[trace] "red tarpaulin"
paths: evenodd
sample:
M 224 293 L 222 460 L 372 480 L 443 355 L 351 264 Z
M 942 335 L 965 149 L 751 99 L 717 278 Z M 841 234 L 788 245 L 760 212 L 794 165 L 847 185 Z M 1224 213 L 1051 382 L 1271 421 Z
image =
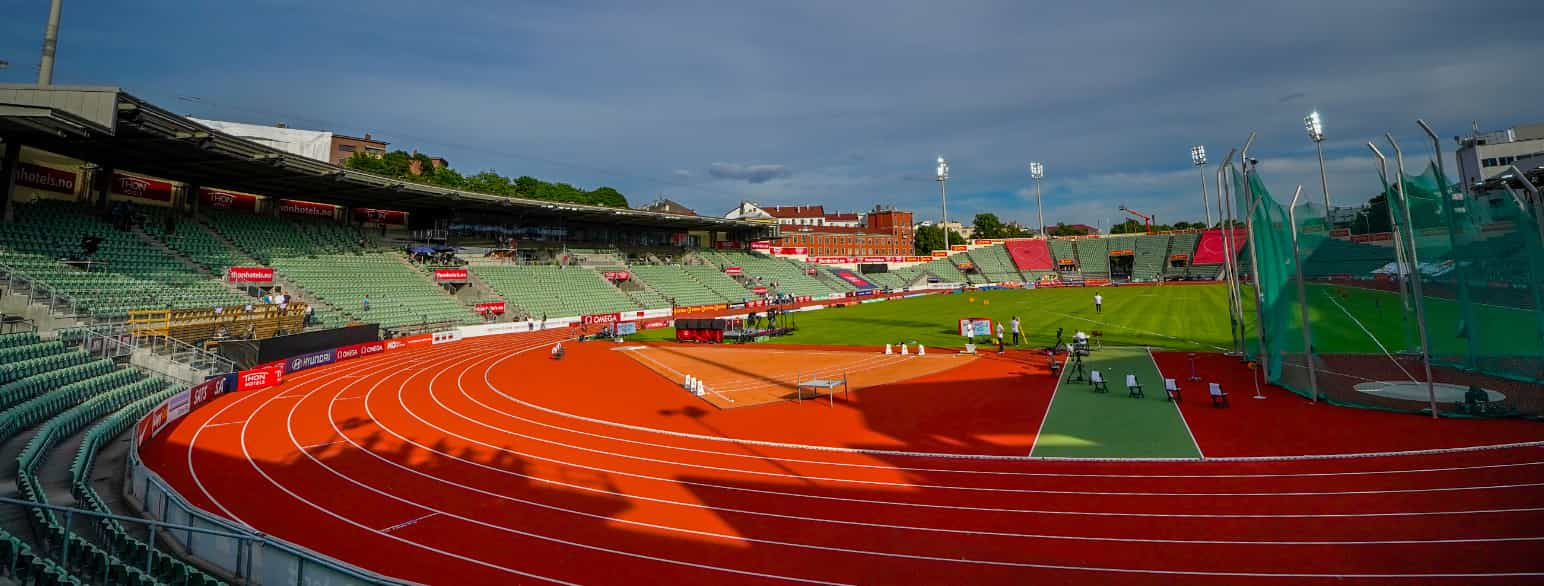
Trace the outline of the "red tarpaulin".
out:
M 1224 234 L 1222 229 L 1208 229 L 1203 232 L 1195 254 L 1192 260 L 1192 264 L 1200 265 L 1209 264 L 1222 264 L 1228 256 L 1227 249 L 1224 242 Z M 1242 248 L 1247 239 L 1246 230 L 1239 228 L 1235 228 L 1233 237 L 1235 241 L 1234 252 L 1235 256 Z
M 1006 242 L 1006 247 L 1016 267 L 1023 270 L 1037 270 L 1050 271 L 1055 269 L 1046 241 L 1042 240 L 1014 240 Z

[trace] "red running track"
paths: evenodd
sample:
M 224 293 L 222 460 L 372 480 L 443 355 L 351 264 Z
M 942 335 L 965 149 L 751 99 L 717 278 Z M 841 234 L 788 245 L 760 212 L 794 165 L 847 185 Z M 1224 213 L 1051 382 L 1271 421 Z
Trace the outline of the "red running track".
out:
M 747 421 L 683 409 L 685 393 L 635 365 L 624 371 L 605 344 L 570 344 L 568 359 L 555 363 L 544 357 L 548 341 L 538 335 L 477 339 L 356 360 L 294 374 L 281 388 L 219 397 L 144 446 L 143 459 L 195 504 L 266 532 L 393 576 L 428 583 L 956 583 L 1197 584 L 1268 583 L 1487 584 L 1544 583 L 1544 448 L 1529 447 L 1391 457 L 1205 462 L 1089 462 L 1032 460 L 1005 454 L 1018 441 L 968 438 L 964 427 L 941 420 L 939 438 L 926 438 L 920 423 L 942 403 L 935 397 L 860 418 L 850 414 L 883 388 L 862 391 L 853 403 L 771 407 Z M 1036 429 L 1049 393 L 1024 375 L 969 399 L 995 423 L 1019 416 L 1025 429 Z M 863 427 L 870 421 L 893 423 L 897 438 Z M 952 456 L 901 453 L 922 448 Z

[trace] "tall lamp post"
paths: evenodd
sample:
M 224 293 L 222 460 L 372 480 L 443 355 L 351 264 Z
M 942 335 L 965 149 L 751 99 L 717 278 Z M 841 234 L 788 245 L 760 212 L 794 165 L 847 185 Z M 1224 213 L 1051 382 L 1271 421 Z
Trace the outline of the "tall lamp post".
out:
M 52 81 L 62 7 L 62 0 L 52 0 L 50 10 L 44 36 L 37 84 L 43 86 L 51 85 Z
M 1200 170 L 1202 194 L 1203 209 L 1205 217 L 1205 226 L 1210 227 L 1212 223 L 1210 213 L 1209 199 L 1207 191 L 1206 180 L 1205 167 L 1207 163 L 1206 151 L 1204 145 L 1192 145 L 1191 150 L 1192 164 Z
M 940 189 L 942 210 L 942 222 L 941 226 L 944 240 L 944 250 L 948 251 L 950 246 L 949 235 L 949 225 L 947 211 L 947 203 L 946 184 L 949 173 L 949 168 L 948 163 L 943 156 L 939 156 L 937 160 L 936 179 L 940 185 Z
M 1316 147 L 1321 179 L 1321 188 L 1325 210 L 1326 227 L 1332 227 L 1330 197 L 1327 186 L 1327 180 L 1322 143 L 1325 137 L 1320 114 L 1315 110 L 1304 118 L 1304 126 L 1310 140 L 1315 143 Z
M 1040 234 L 1042 239 L 1047 238 L 1047 234 L 1045 222 L 1043 214 L 1043 207 L 1041 193 L 1041 181 L 1044 176 L 1044 167 L 1042 162 L 1034 161 L 1029 163 L 1030 174 L 1035 183 L 1036 189 L 1037 211 L 1040 228 Z

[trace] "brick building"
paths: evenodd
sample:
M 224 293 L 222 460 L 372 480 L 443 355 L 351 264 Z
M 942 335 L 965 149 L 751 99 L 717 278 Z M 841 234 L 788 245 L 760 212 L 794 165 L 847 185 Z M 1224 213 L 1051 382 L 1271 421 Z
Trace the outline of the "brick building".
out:
M 333 134 L 331 138 L 330 160 L 332 164 L 341 166 L 357 152 L 361 152 L 378 157 L 384 156 L 389 143 L 375 139 L 367 132 L 362 138 L 338 134 Z
M 784 247 L 807 247 L 809 256 L 904 256 L 914 254 L 913 218 L 911 212 L 877 207 L 873 210 L 861 215 L 861 224 L 857 226 L 844 225 L 846 218 L 837 219 L 838 225 L 784 223 L 781 240 L 776 245 Z M 824 221 L 827 215 L 821 209 L 814 214 L 799 217 L 812 220 L 817 217 Z M 820 206 L 802 206 L 806 210 Z

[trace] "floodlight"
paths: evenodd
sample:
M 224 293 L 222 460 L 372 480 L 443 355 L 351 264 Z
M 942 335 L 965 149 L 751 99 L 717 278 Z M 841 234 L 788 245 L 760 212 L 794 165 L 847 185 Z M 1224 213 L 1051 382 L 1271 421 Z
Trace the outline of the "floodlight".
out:
M 1044 179 L 1044 168 L 1043 163 L 1037 161 L 1029 163 L 1031 175 L 1033 179 Z
M 1304 123 L 1305 129 L 1310 139 L 1315 142 L 1322 142 L 1325 137 L 1323 129 L 1322 120 L 1320 114 L 1315 110 L 1304 118 Z
M 944 157 L 940 156 L 937 159 L 937 165 L 936 176 L 938 181 L 944 181 L 948 179 L 949 171 L 948 163 Z
M 1207 162 L 1206 151 L 1204 145 L 1195 145 L 1191 147 L 1191 153 L 1193 165 L 1198 166 L 1204 166 Z

